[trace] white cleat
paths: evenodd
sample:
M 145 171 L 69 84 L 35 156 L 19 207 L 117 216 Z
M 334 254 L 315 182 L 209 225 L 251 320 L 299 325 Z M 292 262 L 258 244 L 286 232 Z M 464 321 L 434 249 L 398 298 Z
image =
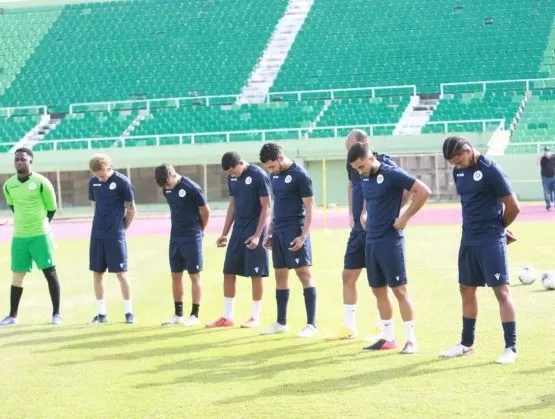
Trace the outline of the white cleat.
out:
M 184 326 L 189 327 L 193 327 L 199 325 L 200 325 L 200 319 L 197 317 L 193 315 L 192 315 L 184 322 Z
M 318 329 L 313 325 L 311 324 L 307 324 L 296 336 L 299 338 L 308 338 L 313 337 L 318 333 Z
M 272 324 L 266 329 L 259 334 L 263 335 L 270 335 L 275 334 L 286 333 L 289 331 L 289 327 L 276 322 Z
M 57 326 L 62 324 L 63 323 L 63 319 L 61 315 L 60 314 L 56 314 L 52 316 L 52 325 L 53 325 Z
M 183 316 L 179 316 L 174 314 L 166 321 L 162 323 L 162 326 L 173 325 L 183 325 L 185 324 L 185 320 Z
M 4 319 L 3 318 L 0 322 L 0 326 L 4 326 L 17 325 L 18 323 L 18 322 L 17 318 L 7 315 Z
M 259 326 L 260 325 L 260 321 L 259 320 L 252 317 L 248 320 L 248 321 L 242 324 L 241 323 L 241 328 L 254 328 Z
M 464 356 L 472 354 L 474 351 L 473 347 L 467 347 L 461 344 L 457 344 L 452 348 L 446 351 L 442 352 L 439 356 L 443 358 L 452 358 Z
M 400 352 L 400 354 L 414 354 L 418 352 L 418 347 L 416 343 L 414 342 L 407 341 L 404 346 Z
M 514 364 L 517 357 L 517 353 L 511 348 L 505 348 L 502 355 L 496 361 L 497 364 Z

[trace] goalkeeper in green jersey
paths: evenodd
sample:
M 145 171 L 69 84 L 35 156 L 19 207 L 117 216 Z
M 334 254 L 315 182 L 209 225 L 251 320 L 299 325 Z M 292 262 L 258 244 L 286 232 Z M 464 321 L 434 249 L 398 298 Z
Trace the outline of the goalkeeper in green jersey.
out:
M 8 179 L 3 186 L 4 199 L 14 213 L 14 228 L 11 246 L 11 259 L 12 281 L 10 299 L 10 314 L 0 321 L 0 326 L 14 325 L 18 323 L 18 308 L 23 290 L 23 281 L 26 273 L 31 271 L 33 261 L 43 273 L 47 281 L 53 307 L 52 324 L 57 325 L 62 324 L 62 318 L 59 311 L 60 301 L 60 287 L 55 267 L 55 262 L 50 223 L 56 210 L 56 199 L 54 189 L 50 181 L 42 175 L 32 171 L 33 153 L 29 148 L 20 148 L 15 151 L 14 162 L 16 174 Z

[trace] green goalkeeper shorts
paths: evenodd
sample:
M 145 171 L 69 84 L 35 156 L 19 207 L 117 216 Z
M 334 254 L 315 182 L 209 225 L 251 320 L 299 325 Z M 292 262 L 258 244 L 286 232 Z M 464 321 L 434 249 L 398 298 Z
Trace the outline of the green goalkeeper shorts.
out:
M 11 267 L 13 272 L 30 272 L 32 269 L 32 262 L 34 261 L 37 267 L 42 270 L 55 266 L 54 247 L 52 237 L 49 233 L 44 235 L 29 237 L 13 237 L 11 245 Z

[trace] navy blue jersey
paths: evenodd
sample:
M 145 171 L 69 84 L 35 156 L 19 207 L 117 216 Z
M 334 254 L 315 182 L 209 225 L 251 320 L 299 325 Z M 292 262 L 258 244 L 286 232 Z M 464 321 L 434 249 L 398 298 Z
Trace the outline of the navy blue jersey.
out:
M 304 226 L 305 209 L 302 198 L 313 197 L 313 192 L 312 181 L 307 171 L 302 167 L 293 162 L 291 167 L 277 175 L 271 175 L 271 185 L 274 199 L 273 216 L 273 227 L 274 231 L 283 231 L 291 228 L 296 228 Z
M 260 197 L 269 197 L 270 182 L 268 177 L 264 171 L 259 167 L 251 164 L 239 177 L 234 177 L 228 176 L 228 185 L 229 195 L 233 197 L 235 202 L 233 236 L 242 237 L 247 238 L 254 234 L 258 225 L 260 217 L 261 209 Z
M 92 226 L 91 237 L 95 239 L 104 239 L 121 238 L 125 233 L 124 225 L 125 209 L 125 202 L 129 202 L 134 201 L 134 189 L 128 178 L 124 175 L 116 171 L 112 175 L 106 182 L 102 182 L 96 177 L 92 177 L 89 181 L 89 200 L 95 202 L 95 208 Z
M 206 198 L 199 185 L 194 182 L 189 178 L 182 176 L 181 179 L 173 189 L 162 188 L 162 192 L 167 201 L 170 208 L 171 218 L 171 236 L 170 240 L 181 240 L 196 239 L 202 232 L 200 218 L 199 207 L 206 206 Z
M 463 169 L 453 169 L 453 175 L 457 192 L 461 197 L 463 225 L 462 243 L 468 245 L 483 245 L 495 240 L 505 240 L 505 229 L 502 221 L 503 211 L 502 198 L 512 194 L 512 190 L 505 173 L 488 157 L 480 155 L 476 165 Z
M 370 176 L 362 178 L 362 188 L 367 210 L 367 233 L 366 235 L 367 243 L 379 243 L 397 239 L 403 236 L 403 232 L 396 229 L 393 226 L 395 219 L 399 216 L 402 200 L 404 190 L 410 190 L 414 184 L 416 179 L 405 172 L 402 168 L 382 164 L 377 172 L 371 174 Z
M 364 197 L 362 191 L 362 179 L 358 171 L 353 168 L 349 162 L 347 162 L 346 167 L 349 181 L 351 182 L 352 196 L 352 212 L 355 224 L 354 227 L 355 230 L 363 230 L 362 226 L 360 223 L 360 217 L 362 213 Z M 375 153 L 376 158 L 382 163 L 393 166 L 398 166 L 388 155 Z

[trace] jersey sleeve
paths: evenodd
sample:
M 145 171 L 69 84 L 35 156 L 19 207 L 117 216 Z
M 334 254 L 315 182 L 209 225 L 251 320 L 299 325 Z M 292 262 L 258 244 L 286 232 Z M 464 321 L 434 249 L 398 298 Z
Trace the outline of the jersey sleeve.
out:
M 381 161 L 381 162 L 394 167 L 398 167 L 397 163 L 389 156 L 385 154 L 381 154 L 378 156 L 378 160 Z
M 130 202 L 134 201 L 134 189 L 131 183 L 128 179 L 124 179 L 123 186 L 123 190 L 122 195 L 125 202 Z
M 414 184 L 417 179 L 408 174 L 403 170 L 399 168 L 395 168 L 397 169 L 391 171 L 392 177 L 392 184 L 404 190 L 410 191 Z
M 513 192 L 511 186 L 506 175 L 497 165 L 492 165 L 489 171 L 488 181 L 493 188 L 497 196 L 501 198 L 511 195 Z
M 192 185 L 192 190 L 194 191 L 196 202 L 196 206 L 199 207 L 205 206 L 207 203 L 206 197 L 202 189 L 197 185 Z
M 41 188 L 41 192 L 42 200 L 47 211 L 56 211 L 57 208 L 56 197 L 53 185 L 47 178 L 42 180 Z
M 308 174 L 304 172 L 300 172 L 300 176 L 297 177 L 298 186 L 300 191 L 301 197 L 304 198 L 314 197 L 312 180 Z
M 8 182 L 6 181 L 3 185 L 3 194 L 5 198 L 6 204 L 11 206 L 15 205 L 13 203 L 13 200 L 10 194 L 9 194 L 7 186 Z
M 89 180 L 88 189 L 89 201 L 95 201 L 94 193 L 93 192 L 92 180 L 93 179 Z
M 258 188 L 257 192 L 259 197 L 265 197 L 269 196 L 270 192 L 270 182 L 269 177 L 263 174 L 260 174 L 258 181 Z

